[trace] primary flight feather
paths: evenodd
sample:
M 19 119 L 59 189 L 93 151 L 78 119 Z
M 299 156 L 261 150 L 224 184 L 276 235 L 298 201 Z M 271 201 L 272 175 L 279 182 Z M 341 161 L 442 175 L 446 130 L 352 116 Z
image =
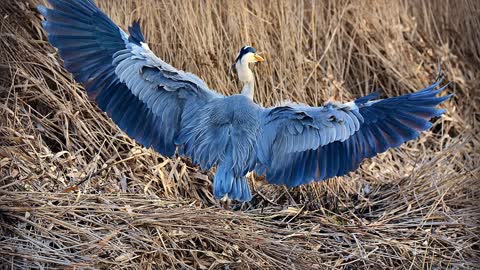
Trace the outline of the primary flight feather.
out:
M 197 76 L 176 69 L 155 56 L 146 43 L 138 22 L 133 23 L 127 34 L 117 26 L 90 0 L 49 0 L 52 9 L 39 5 L 38 10 L 47 19 L 42 22 L 51 44 L 57 48 L 67 70 L 71 72 L 77 81 L 83 84 L 87 92 L 124 132 L 146 147 L 152 147 L 163 155 L 172 156 L 177 152 L 190 158 L 205 170 L 217 166 L 213 188 L 215 197 L 247 201 L 252 197 L 245 174 L 252 171 L 266 175 L 267 182 L 274 184 L 283 184 L 290 187 L 343 175 L 356 169 L 361 161 L 419 136 L 420 132 L 431 127 L 430 118 L 442 115 L 444 111 L 435 107 L 451 96 L 436 97 L 445 87 L 438 88 L 440 80 L 418 92 L 381 100 L 375 100 L 379 95 L 372 94 L 344 104 L 332 103 L 317 107 L 291 103 L 266 109 L 253 102 L 254 92 L 254 77 L 248 63 L 260 62 L 264 59 L 250 46 L 243 47 L 235 60 L 234 68 L 239 78 L 244 84 L 241 94 L 224 96 L 212 90 Z

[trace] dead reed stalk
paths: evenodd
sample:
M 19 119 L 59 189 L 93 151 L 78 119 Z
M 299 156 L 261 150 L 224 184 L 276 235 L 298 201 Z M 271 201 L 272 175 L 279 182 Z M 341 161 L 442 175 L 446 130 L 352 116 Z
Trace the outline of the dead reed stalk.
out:
M 0 7 L 0 263 L 5 269 L 18 268 L 218 269 L 305 269 L 309 268 L 372 269 L 475 269 L 480 265 L 479 242 L 480 153 L 479 149 L 480 29 L 480 1 L 363 1 L 208 1 L 144 0 L 98 1 L 101 8 L 123 27 L 139 17 L 150 45 L 159 56 L 177 67 L 197 74 L 213 88 L 224 94 L 237 93 L 239 88 L 228 68 L 240 46 L 250 44 L 265 52 L 267 62 L 256 67 L 258 82 L 256 100 L 267 107 L 285 99 L 316 105 L 331 97 L 343 102 L 381 87 L 385 97 L 418 90 L 434 79 L 437 62 L 441 61 L 455 97 L 443 105 L 449 111 L 418 139 L 365 162 L 360 169 L 344 177 L 291 189 L 266 185 L 259 179 L 252 179 L 254 198 L 250 203 L 231 205 L 224 211 L 211 195 L 211 174 L 200 170 L 184 159 L 163 157 L 151 150 L 140 147 L 119 130 L 86 96 L 83 90 L 63 68 L 56 52 L 47 42 L 33 0 L 5 0 Z M 77 189 L 67 189 L 81 182 Z

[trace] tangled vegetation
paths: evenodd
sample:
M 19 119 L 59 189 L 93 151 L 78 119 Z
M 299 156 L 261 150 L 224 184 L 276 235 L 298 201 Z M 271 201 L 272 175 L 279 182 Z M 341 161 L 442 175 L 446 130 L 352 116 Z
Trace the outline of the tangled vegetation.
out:
M 267 62 L 256 66 L 257 82 L 256 101 L 267 107 L 286 99 L 318 106 L 330 98 L 347 101 L 380 88 L 384 96 L 393 96 L 419 89 L 434 81 L 438 62 L 442 65 L 454 97 L 441 105 L 448 112 L 419 138 L 364 162 L 361 168 L 347 176 L 290 189 L 265 184 L 261 177 L 250 176 L 254 197 L 250 203 L 220 205 L 212 196 L 212 174 L 201 170 L 182 157 L 167 158 L 138 145 L 124 134 L 87 98 L 83 89 L 64 68 L 55 50 L 47 41 L 34 0 L 4 0 L 0 7 L 0 264 L 5 268 L 85 269 L 100 268 L 132 269 L 287 269 L 331 268 L 346 269 L 474 269 L 480 265 L 479 241 L 480 149 L 479 123 L 480 94 L 480 2 L 475 0 L 453 1 L 305 1 L 301 2 L 284 0 L 254 1 L 98 0 L 100 6 L 113 20 L 124 28 L 135 19 L 139 19 L 150 46 L 157 55 L 178 68 L 198 74 L 212 88 L 224 94 L 238 93 L 239 86 L 229 68 L 241 46 L 249 44 L 264 52 Z

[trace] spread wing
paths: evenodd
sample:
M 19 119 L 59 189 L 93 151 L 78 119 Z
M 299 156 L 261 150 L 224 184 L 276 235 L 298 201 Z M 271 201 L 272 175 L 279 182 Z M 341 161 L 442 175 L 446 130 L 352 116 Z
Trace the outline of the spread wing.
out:
M 257 167 L 257 172 L 261 174 L 266 173 L 267 182 L 275 184 L 284 184 L 288 186 L 296 186 L 314 180 L 318 181 L 345 174 L 356 169 L 363 160 L 385 151 L 389 148 L 396 147 L 419 136 L 420 132 L 431 127 L 430 119 L 443 114 L 444 110 L 435 107 L 451 96 L 436 97 L 446 86 L 436 90 L 441 81 L 435 83 L 420 91 L 402 96 L 372 101 L 379 94 L 373 94 L 345 104 L 329 104 L 323 107 L 310 107 L 302 105 L 281 106 L 265 110 L 262 119 L 262 133 L 257 144 L 257 156 L 260 163 Z
M 101 109 L 106 112 L 121 129 L 138 142 L 147 147 L 151 146 L 161 154 L 169 156 L 173 155 L 176 149 L 175 140 L 183 126 L 197 126 L 201 119 L 194 113 L 211 100 L 221 96 L 215 92 L 210 90 L 201 79 L 192 74 L 177 70 L 154 55 L 145 42 L 138 23 L 134 23 L 129 29 L 129 36 L 116 25 L 90 0 L 48 0 L 53 8 L 49 9 L 43 6 L 37 8 L 45 18 L 42 25 L 48 34 L 49 41 L 57 48 L 67 70 L 73 73 L 76 80 L 84 85 L 90 97 L 95 99 Z M 197 132 L 201 132 L 208 127 L 200 127 Z

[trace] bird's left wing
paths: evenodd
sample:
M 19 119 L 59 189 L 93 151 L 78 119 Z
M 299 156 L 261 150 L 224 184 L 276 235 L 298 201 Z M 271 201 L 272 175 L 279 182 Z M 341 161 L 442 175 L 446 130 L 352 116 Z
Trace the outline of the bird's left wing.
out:
M 318 181 L 345 174 L 356 169 L 361 161 L 419 136 L 420 132 L 429 128 L 432 124 L 428 121 L 433 117 L 442 115 L 445 110 L 437 109 L 437 105 L 451 96 L 435 97 L 445 86 L 437 90 L 440 80 L 420 91 L 402 96 L 378 100 L 372 100 L 379 96 L 375 93 L 345 104 L 331 103 L 321 107 L 311 107 L 295 104 L 266 109 L 263 113 L 262 120 L 262 131 L 257 144 L 257 156 L 258 160 L 257 173 L 261 174 L 266 173 L 267 182 L 275 184 L 284 184 L 290 186 L 296 186 L 314 180 Z
M 134 23 L 129 29 L 129 36 L 116 25 L 90 0 L 50 0 L 51 10 L 41 5 L 37 8 L 46 19 L 42 24 L 48 35 L 49 41 L 57 48 L 67 70 L 73 73 L 76 80 L 84 85 L 89 96 L 96 100 L 100 108 L 108 114 L 119 127 L 138 142 L 147 147 L 151 146 L 161 154 L 169 156 L 173 155 L 176 148 L 175 139 L 183 125 L 189 125 L 198 120 L 193 112 L 209 101 L 221 96 L 215 92 L 210 90 L 202 80 L 192 74 L 177 70 L 154 55 L 145 42 L 138 23 Z

